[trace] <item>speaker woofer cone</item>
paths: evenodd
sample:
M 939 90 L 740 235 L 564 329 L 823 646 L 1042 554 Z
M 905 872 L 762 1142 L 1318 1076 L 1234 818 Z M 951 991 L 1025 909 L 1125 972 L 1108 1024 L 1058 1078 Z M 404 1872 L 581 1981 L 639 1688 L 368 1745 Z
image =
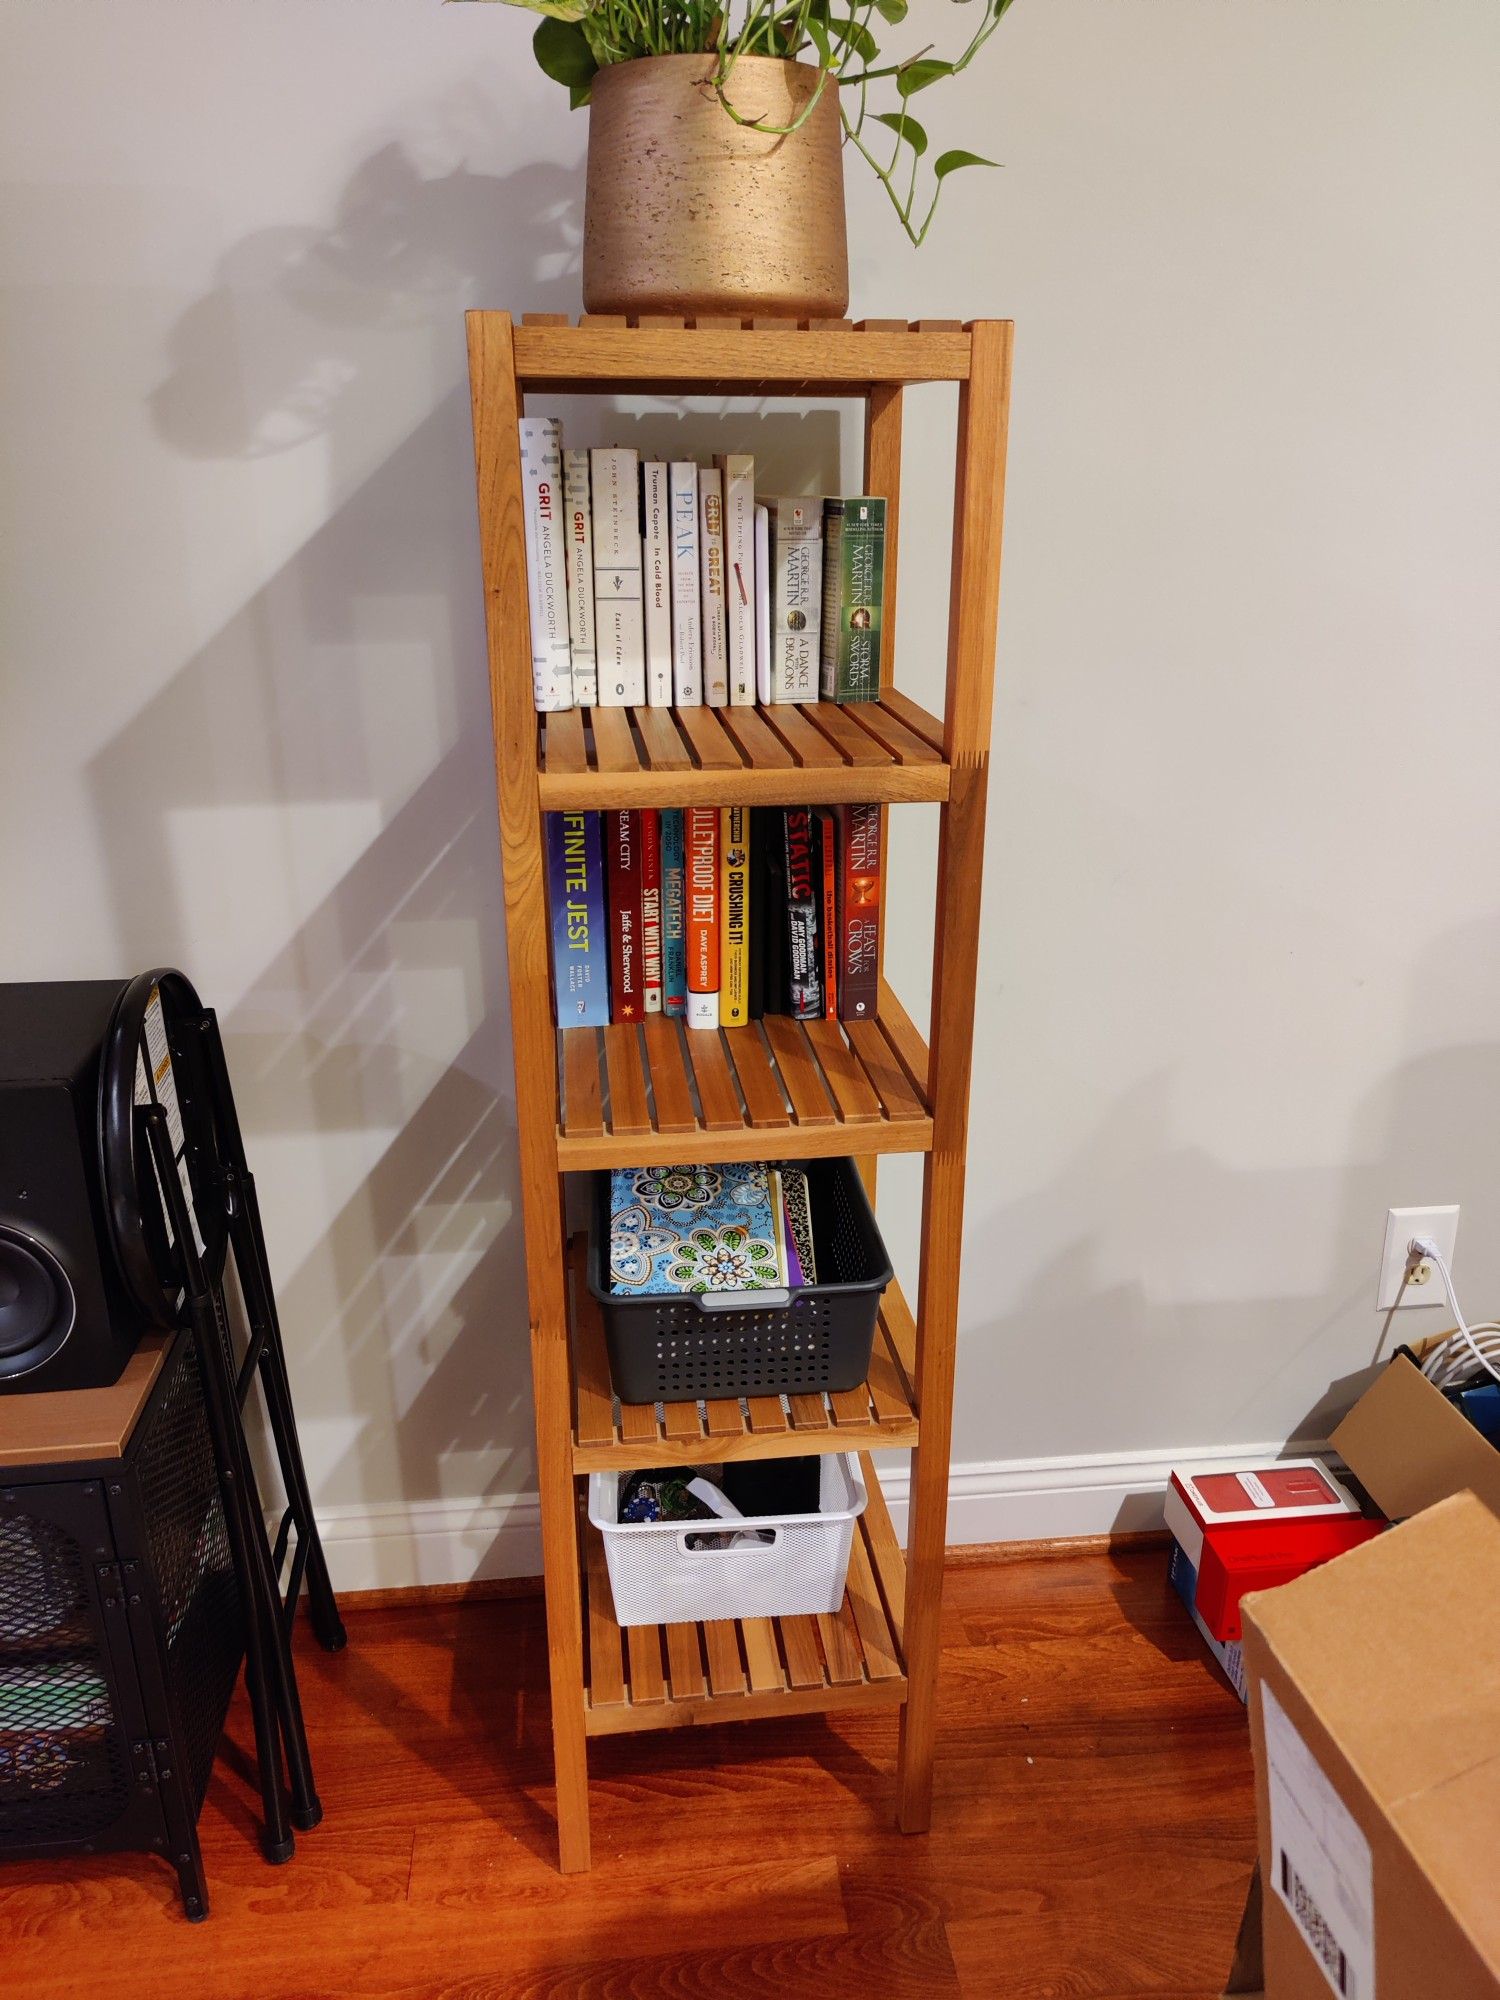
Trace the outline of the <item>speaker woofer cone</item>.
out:
M 76 1313 L 75 1293 L 64 1269 L 55 1255 L 30 1234 L 0 1222 L 0 1378 L 27 1372 L 55 1354 L 71 1333 Z

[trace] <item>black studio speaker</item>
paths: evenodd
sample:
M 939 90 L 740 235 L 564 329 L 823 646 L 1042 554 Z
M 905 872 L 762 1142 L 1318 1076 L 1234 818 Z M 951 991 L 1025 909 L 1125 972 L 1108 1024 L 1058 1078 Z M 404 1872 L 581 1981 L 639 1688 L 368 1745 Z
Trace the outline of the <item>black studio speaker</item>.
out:
M 123 1049 L 111 1056 L 110 1035 L 126 985 L 118 981 L 0 985 L 0 1394 L 100 1387 L 114 1384 L 151 1321 L 122 1282 L 106 1191 L 102 1113 L 111 1096 L 112 1070 L 126 1060 Z M 134 1048 L 120 1088 L 134 1092 Z

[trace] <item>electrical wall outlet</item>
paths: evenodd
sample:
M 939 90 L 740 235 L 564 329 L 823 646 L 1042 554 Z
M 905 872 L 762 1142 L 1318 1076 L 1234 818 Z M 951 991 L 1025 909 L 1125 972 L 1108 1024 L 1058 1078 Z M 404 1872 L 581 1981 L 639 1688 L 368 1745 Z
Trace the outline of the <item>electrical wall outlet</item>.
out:
M 1396 1306 L 1445 1305 L 1447 1296 L 1436 1268 L 1428 1260 L 1419 1265 L 1402 1291 L 1402 1281 L 1413 1236 L 1430 1237 L 1438 1246 L 1451 1272 L 1459 1217 L 1459 1205 L 1426 1208 L 1393 1208 L 1388 1210 L 1377 1297 L 1377 1310 L 1387 1311 Z

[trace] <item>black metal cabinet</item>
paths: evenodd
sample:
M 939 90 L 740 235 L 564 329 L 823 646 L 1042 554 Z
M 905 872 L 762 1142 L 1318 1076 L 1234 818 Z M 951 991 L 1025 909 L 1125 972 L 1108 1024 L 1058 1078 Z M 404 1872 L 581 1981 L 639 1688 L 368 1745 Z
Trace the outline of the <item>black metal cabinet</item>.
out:
M 37 1857 L 126 1849 L 160 1853 L 176 1869 L 187 1916 L 201 1919 L 208 1907 L 196 1825 L 242 1655 L 242 1618 L 192 1338 L 179 1335 L 119 1458 L 6 1468 L 0 1482 L 0 1856 Z

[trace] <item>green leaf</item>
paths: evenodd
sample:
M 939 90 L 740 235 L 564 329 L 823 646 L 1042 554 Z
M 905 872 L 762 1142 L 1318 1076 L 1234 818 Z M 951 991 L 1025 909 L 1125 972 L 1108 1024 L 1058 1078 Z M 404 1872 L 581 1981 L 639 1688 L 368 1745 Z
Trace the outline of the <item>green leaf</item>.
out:
M 908 14 L 908 0 L 874 0 L 875 7 L 884 20 L 894 24 L 902 22 Z
M 901 66 L 896 73 L 895 82 L 899 94 L 905 98 L 953 73 L 954 67 L 952 63 L 929 58 L 914 60 Z
M 540 23 L 533 38 L 533 47 L 537 62 L 545 74 L 568 88 L 571 96 L 577 90 L 590 88 L 597 64 L 581 25 L 549 17 Z
M 999 168 L 1000 163 L 961 149 L 955 149 L 942 153 L 934 162 L 933 171 L 939 181 L 955 170 L 971 166 Z
M 827 23 L 830 35 L 851 49 L 867 62 L 875 62 L 879 56 L 879 45 L 869 29 L 852 21 L 831 21 Z
M 928 135 L 921 125 L 911 116 L 898 113 L 872 114 L 872 122 L 878 122 L 897 133 L 898 137 L 910 145 L 917 157 L 921 157 L 928 149 Z
M 570 84 L 569 89 L 570 109 L 584 108 L 590 103 L 593 77 L 586 82 Z

